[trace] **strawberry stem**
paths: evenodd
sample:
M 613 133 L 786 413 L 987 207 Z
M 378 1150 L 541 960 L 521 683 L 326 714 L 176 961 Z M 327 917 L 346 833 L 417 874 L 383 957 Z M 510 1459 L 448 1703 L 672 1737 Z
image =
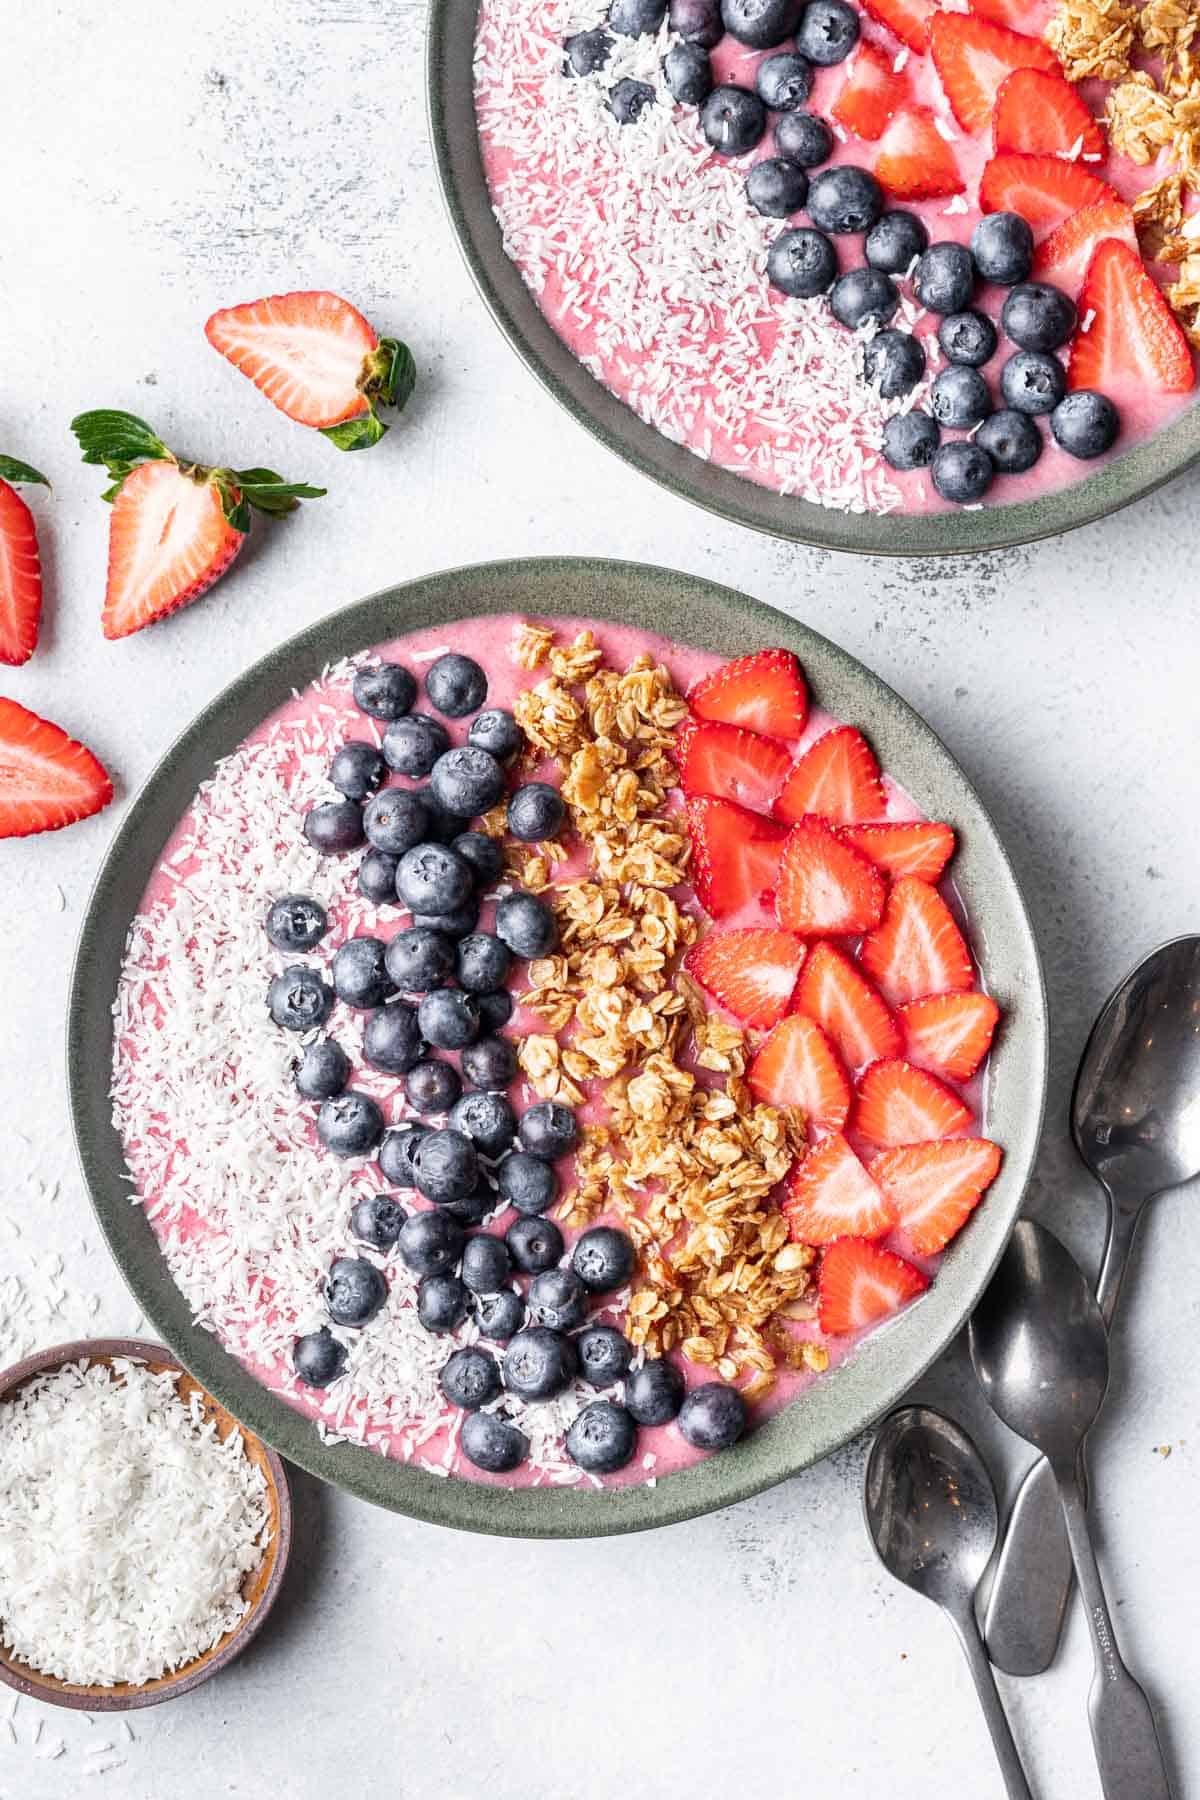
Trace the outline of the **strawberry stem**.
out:
M 49 479 L 32 467 L 14 458 L 0 455 L 0 479 L 11 484 L 40 484 L 51 487 Z
M 385 338 L 364 358 L 357 385 L 367 404 L 367 412 L 339 425 L 323 429 L 322 433 L 341 450 L 352 451 L 367 448 L 379 441 L 388 428 L 376 410 L 380 406 L 402 410 L 412 393 L 416 377 L 415 362 L 411 352 L 401 340 Z

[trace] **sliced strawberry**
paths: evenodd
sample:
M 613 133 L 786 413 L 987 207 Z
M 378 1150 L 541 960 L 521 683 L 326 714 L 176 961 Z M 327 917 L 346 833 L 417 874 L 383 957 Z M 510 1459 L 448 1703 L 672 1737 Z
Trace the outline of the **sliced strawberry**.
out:
M 701 906 L 714 918 L 728 917 L 750 906 L 771 906 L 776 892 L 781 854 L 787 835 L 786 828 L 731 803 L 713 798 L 697 797 L 687 801 L 686 816 L 693 849 L 691 873 Z
M 850 1081 L 825 1034 L 815 1022 L 800 1013 L 785 1017 L 769 1034 L 748 1066 L 747 1081 L 757 1101 L 780 1108 L 796 1107 L 802 1111 L 809 1130 L 837 1133 L 845 1124 L 853 1097 Z
M 808 1152 L 795 1166 L 780 1210 L 788 1217 L 791 1240 L 820 1246 L 845 1237 L 874 1238 L 887 1234 L 899 1220 L 895 1204 L 884 1196 L 842 1134 L 833 1134 Z
M 777 738 L 795 740 L 802 735 L 807 714 L 807 692 L 803 672 L 795 653 L 781 649 L 769 649 L 734 659 L 703 678 L 688 692 L 688 704 L 700 719 L 722 722 Z
M 928 1278 L 916 1267 L 870 1240 L 848 1237 L 835 1241 L 824 1251 L 818 1281 L 818 1320 L 823 1334 L 836 1335 L 859 1331 L 891 1315 L 923 1293 L 929 1286 Z
M 1051 73 L 1041 68 L 1021 67 L 1006 78 L 999 89 L 992 118 L 993 138 L 995 151 L 1091 158 L 1101 158 L 1107 149 L 1103 129 L 1089 111 L 1077 88 L 1059 73 Z
M 996 1175 L 1001 1163 L 1001 1153 L 996 1145 L 980 1138 L 959 1138 L 933 1142 L 924 1142 L 885 1151 L 871 1161 L 870 1173 L 898 1208 L 901 1223 L 917 1253 L 925 1255 L 939 1253 L 961 1228 Z
M 883 1148 L 943 1138 L 964 1130 L 972 1122 L 972 1112 L 948 1086 L 926 1071 L 900 1058 L 874 1063 L 860 1080 L 853 1127 L 862 1138 Z
M 929 23 L 935 9 L 935 0 L 864 0 L 864 8 L 871 17 L 886 28 L 900 41 L 919 54 L 924 53 L 928 45 Z
M 932 884 L 939 880 L 955 847 L 955 833 L 949 825 L 932 821 L 891 821 L 846 827 L 840 835 L 894 879 L 907 875 L 915 876 Z
M 935 994 L 964 991 L 972 987 L 974 977 L 970 954 L 950 911 L 935 888 L 913 877 L 903 877 L 891 888 L 880 925 L 865 938 L 860 953 L 862 966 L 893 1006 Z
M 791 769 L 774 802 L 774 816 L 792 824 L 812 813 L 839 824 L 881 818 L 886 808 L 878 763 L 861 733 L 851 726 L 840 726 L 825 733 L 814 742 Z
M 816 816 L 800 820 L 787 837 L 780 862 L 776 906 L 779 923 L 806 936 L 857 934 L 873 929 L 882 915 L 886 887 L 879 871 Z
M 804 941 L 783 930 L 749 928 L 710 932 L 690 949 L 683 963 L 689 973 L 746 1026 L 769 1031 L 787 1011 L 806 952 Z
M 977 16 L 1019 32 L 1026 30 L 1030 22 L 1030 9 L 1029 0 L 968 0 L 967 10 Z
M 1095 249 L 1106 237 L 1121 239 L 1137 254 L 1139 249 L 1132 209 L 1116 197 L 1083 207 L 1054 229 L 1036 249 L 1032 273 L 1037 280 L 1057 287 L 1074 298 L 1078 296 Z
M 47 485 L 46 478 L 27 465 L 0 455 L 0 664 L 20 665 L 27 661 L 36 646 L 42 606 L 42 575 L 35 520 L 29 508 L 11 483 L 36 483 Z
M 861 39 L 847 70 L 843 83 L 830 109 L 834 120 L 861 139 L 876 140 L 882 135 L 890 119 L 912 96 L 907 76 L 894 68 L 895 57 L 869 39 Z
M 964 191 L 965 183 L 951 145 L 939 130 L 932 109 L 913 107 L 897 113 L 882 136 L 874 171 L 879 182 L 894 198 L 921 199 L 953 195 Z
M 113 784 L 94 754 L 58 727 L 10 699 L 0 696 L 0 838 L 17 837 L 59 828 L 97 813 L 113 799 Z
M 1000 1011 L 992 997 L 979 991 L 934 995 L 908 1003 L 899 1009 L 899 1021 L 904 1033 L 905 1055 L 912 1061 L 956 1081 L 966 1081 L 974 1074 L 989 1051 Z
M 706 795 L 726 799 L 767 815 L 791 765 L 787 750 L 774 740 L 730 724 L 707 721 L 681 731 L 676 737 L 676 752 L 682 789 L 687 796 Z
M 815 1019 L 830 1038 L 847 1067 L 853 1070 L 880 1059 L 899 1055 L 904 1040 L 897 1024 L 879 994 L 851 960 L 832 945 L 821 942 L 813 947 L 792 999 L 792 1009 Z
M 146 463 L 129 473 L 114 499 L 110 527 L 108 573 L 102 625 L 105 638 L 116 639 L 132 634 L 196 599 L 220 577 L 242 548 L 247 535 L 230 523 L 216 485 L 184 474 L 173 462 Z
M 1058 61 L 1045 43 L 973 15 L 954 12 L 936 12 L 930 24 L 930 48 L 935 67 L 955 117 L 967 131 L 980 132 L 988 124 L 1002 82 L 1017 69 L 1030 67 L 1060 74 Z
M 978 194 L 982 212 L 1011 211 L 1025 218 L 1036 235 L 1050 231 L 1079 209 L 1101 202 L 1119 202 L 1116 190 L 1078 163 L 1066 161 L 1054 156 L 1005 153 L 994 156 L 984 167 Z
M 1067 382 L 1072 389 L 1098 389 L 1110 396 L 1115 389 L 1129 393 L 1183 393 L 1194 387 L 1195 369 L 1188 343 L 1163 294 L 1136 253 L 1119 240 L 1105 240 L 1095 249 L 1078 302 L 1080 326 L 1071 342 Z

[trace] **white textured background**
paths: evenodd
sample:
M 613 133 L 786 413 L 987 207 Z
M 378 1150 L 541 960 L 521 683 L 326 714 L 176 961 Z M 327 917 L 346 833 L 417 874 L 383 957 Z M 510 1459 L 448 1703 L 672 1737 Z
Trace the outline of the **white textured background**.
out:
M 992 809 L 1024 883 L 1045 959 L 1055 1029 L 1047 1135 L 1033 1199 L 1091 1262 L 1098 1250 L 1098 1202 L 1066 1141 L 1065 1109 L 1075 1062 L 1094 1012 L 1129 964 L 1156 941 L 1200 923 L 1197 690 L 1200 662 L 1194 476 L 1106 524 L 1036 548 L 955 563 L 873 563 L 780 545 L 715 521 L 654 488 L 595 445 L 527 377 L 470 288 L 439 206 L 423 115 L 423 8 L 385 0 L 255 0 L 40 3 L 6 7 L 0 73 L 0 448 L 45 469 L 56 491 L 35 497 L 49 577 L 49 617 L 37 658 L 0 687 L 85 737 L 119 778 L 114 809 L 61 835 L 0 846 L 0 1349 L 136 1323 L 75 1174 L 61 1065 L 69 955 L 93 873 L 122 807 L 174 735 L 224 683 L 295 628 L 379 586 L 455 562 L 545 551 L 611 554 L 680 566 L 736 585 L 827 632 L 897 685 L 945 738 Z M 859 1522 L 862 1446 L 739 1509 L 652 1536 L 589 1544 L 504 1544 L 408 1523 L 297 1478 L 299 1539 L 286 1594 L 266 1637 L 218 1681 L 180 1704 L 137 1716 L 122 1768 L 83 1780 L 83 1751 L 113 1730 L 46 1711 L 41 1750 L 63 1735 L 64 1755 L 41 1761 L 30 1745 L 38 1713 L 23 1702 L 14 1747 L 0 1724 L 2 1800 L 196 1800 L 254 1793 L 309 1800 L 342 1793 L 420 1800 L 599 1800 L 824 1793 L 885 1800 L 1001 1793 L 957 1645 L 938 1613 L 881 1574 Z M 1180 1797 L 1200 1790 L 1200 1651 L 1193 1625 L 1200 1419 L 1195 1372 L 1200 1226 L 1196 1186 L 1156 1205 L 1114 1343 L 1119 1378 L 1093 1447 L 1098 1541 L 1128 1658 L 1166 1709 Z M 106 528 L 99 471 L 80 467 L 66 424 L 75 411 L 106 404 L 141 412 L 180 450 L 329 483 L 330 497 L 264 530 L 215 593 L 171 623 L 113 646 L 99 636 Z M 215 307 L 293 286 L 338 287 L 415 348 L 419 396 L 381 448 L 350 459 L 284 420 L 205 345 L 201 325 Z M 1038 1800 L 1097 1800 L 1084 1710 L 1091 1656 L 1077 1616 L 1053 1673 L 1004 1688 Z M 980 1410 L 960 1356 L 929 1385 L 970 1423 L 1011 1482 L 1021 1455 Z M 5 1317 L 3 1277 L 17 1272 L 32 1294 L 67 1289 L 57 1317 Z

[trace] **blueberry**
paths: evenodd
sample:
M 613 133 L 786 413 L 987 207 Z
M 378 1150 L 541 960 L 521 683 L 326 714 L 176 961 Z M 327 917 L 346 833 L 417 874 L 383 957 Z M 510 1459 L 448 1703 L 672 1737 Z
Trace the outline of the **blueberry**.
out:
M 974 291 L 975 271 L 971 253 L 965 246 L 951 241 L 932 244 L 919 258 L 913 277 L 914 293 L 919 303 L 930 311 L 945 315 L 959 313 L 967 309 Z
M 504 1240 L 494 1235 L 481 1233 L 468 1239 L 462 1254 L 462 1279 L 468 1289 L 477 1294 L 497 1292 L 503 1288 L 512 1275 L 512 1261 Z
M 454 941 L 458 940 L 474 931 L 479 922 L 480 904 L 478 899 L 473 896 L 460 907 L 447 912 L 413 912 L 411 921 L 415 927 L 437 931 Z
M 613 38 L 600 27 L 574 34 L 566 39 L 563 47 L 565 52 L 564 73 L 581 77 L 595 73 L 607 65 L 613 48 Z
M 948 315 L 943 318 L 938 330 L 938 342 L 950 362 L 978 368 L 989 362 L 997 347 L 997 331 L 991 319 L 977 310 L 969 309 L 964 312 Z
M 395 986 L 387 971 L 385 958 L 386 946 L 382 940 L 366 936 L 357 936 L 346 941 L 334 954 L 331 966 L 333 985 L 338 998 L 355 1009 L 365 1010 L 378 1006 L 395 992 Z
M 712 90 L 713 78 L 710 60 L 707 50 L 696 43 L 682 42 L 673 45 L 666 54 L 663 65 L 664 75 L 669 92 L 679 104 L 693 106 L 700 105 Z
M 470 865 L 452 849 L 443 845 L 424 843 L 410 850 L 401 858 L 396 877 L 397 895 L 413 914 L 449 914 L 472 899 L 474 880 Z
M 580 1376 L 594 1388 L 610 1387 L 626 1377 L 632 1355 L 632 1347 L 627 1338 L 616 1328 L 605 1325 L 593 1325 L 579 1333 L 575 1340 Z
M 1009 358 L 1001 368 L 1000 385 L 1004 399 L 1012 409 L 1034 416 L 1052 413 L 1062 400 L 1066 390 L 1066 375 L 1062 364 L 1053 354 L 1032 350 L 1021 350 Z
M 580 1278 L 570 1269 L 552 1268 L 535 1275 L 527 1292 L 529 1315 L 534 1324 L 565 1332 L 573 1330 L 583 1323 L 586 1313 L 588 1293 Z
M 436 798 L 429 785 L 415 789 L 426 806 L 428 817 L 425 839 L 431 844 L 448 845 L 465 832 L 470 822 L 468 817 L 445 810 Z
M 519 1132 L 522 1148 L 531 1153 L 553 1161 L 569 1154 L 575 1149 L 579 1135 L 577 1122 L 572 1111 L 560 1102 L 540 1101 L 528 1108 L 521 1120 Z
M 808 170 L 827 162 L 833 150 L 833 137 L 828 125 L 822 120 L 809 112 L 795 112 L 780 118 L 774 128 L 774 142 L 778 154 Z
M 386 1131 L 379 1150 L 378 1161 L 385 1178 L 396 1186 L 408 1189 L 415 1187 L 415 1154 L 422 1140 L 429 1135 L 429 1128 L 409 1123 L 403 1123 Z
M 1033 467 L 1042 454 L 1043 440 L 1039 429 L 1028 414 L 1010 409 L 1003 409 L 995 412 L 983 422 L 975 436 L 975 443 L 988 453 L 997 471 L 1008 474 L 1022 473 Z
M 480 1294 L 476 1300 L 476 1317 L 481 1334 L 492 1341 L 507 1342 L 521 1330 L 526 1318 L 525 1304 L 521 1295 L 511 1288 L 503 1287 L 496 1292 Z
M 608 110 L 618 124 L 622 126 L 635 123 L 646 108 L 654 102 L 655 94 L 653 87 L 644 82 L 626 77 L 616 82 L 609 95 Z
M 417 695 L 417 684 L 413 675 L 400 664 L 380 663 L 360 669 L 353 678 L 352 687 L 353 698 L 360 711 L 385 721 L 394 721 L 409 711 Z
M 449 746 L 448 732 L 441 722 L 423 714 L 412 714 L 400 718 L 389 725 L 384 735 L 382 747 L 384 756 L 391 769 L 413 779 L 421 779 L 427 776 L 438 758 Z
M 460 940 L 456 948 L 455 967 L 460 986 L 473 993 L 487 993 L 502 987 L 507 979 L 512 965 L 512 954 L 507 945 L 496 935 L 489 933 L 472 933 Z
M 774 239 L 768 251 L 767 272 L 770 284 L 788 297 L 811 298 L 826 292 L 837 274 L 837 256 L 830 239 L 820 231 L 807 227 L 787 229 Z
M 325 982 L 317 969 L 304 965 L 296 965 L 286 969 L 271 981 L 268 991 L 268 1006 L 271 1018 L 275 1024 L 291 1031 L 306 1032 L 322 1025 L 328 1017 L 334 1002 L 334 990 Z
M 900 302 L 899 291 L 889 276 L 873 268 L 863 267 L 846 272 L 836 280 L 830 294 L 830 307 L 835 319 L 848 329 L 855 330 L 870 320 L 885 326 L 895 314 Z
M 526 960 L 549 955 L 558 945 L 558 930 L 552 909 L 540 896 L 524 893 L 515 893 L 500 900 L 496 907 L 495 930 L 516 956 Z
M 516 1426 L 494 1413 L 472 1410 L 464 1420 L 460 1435 L 461 1448 L 468 1461 L 484 1472 L 498 1474 L 511 1472 L 520 1466 L 528 1456 L 530 1445 L 528 1437 Z
M 580 1468 L 594 1474 L 611 1473 L 627 1465 L 635 1454 L 638 1428 L 626 1408 L 613 1402 L 602 1400 L 593 1402 L 583 1408 L 567 1431 L 565 1445 L 567 1453 Z
M 523 1273 L 536 1274 L 554 1267 L 563 1256 L 564 1244 L 561 1232 L 553 1222 L 540 1217 L 522 1216 L 513 1222 L 504 1236 L 515 1266 Z
M 928 404 L 933 417 L 945 428 L 967 429 L 977 424 L 992 411 L 992 400 L 988 383 L 976 368 L 952 363 L 938 374 L 931 387 Z
M 422 1138 L 413 1155 L 413 1169 L 416 1188 L 427 1198 L 436 1203 L 465 1199 L 475 1191 L 479 1178 L 478 1160 L 474 1146 L 466 1136 L 454 1129 L 430 1131 Z
M 868 264 L 892 275 L 904 275 L 929 246 L 928 230 L 915 214 L 905 210 L 891 210 L 883 213 L 867 234 L 864 243 L 864 254 Z
M 396 1245 L 408 1214 L 390 1195 L 381 1193 L 359 1200 L 352 1209 L 350 1225 L 352 1234 L 359 1240 L 370 1244 L 381 1251 L 388 1251 Z
M 440 1203 L 440 1209 L 464 1227 L 471 1228 L 478 1226 L 497 1209 L 497 1194 L 481 1177 L 471 1192 L 460 1199 Z
M 382 785 L 387 773 L 387 765 L 381 751 L 374 744 L 353 740 L 344 745 L 335 755 L 330 766 L 329 777 L 332 785 L 348 798 L 361 801 L 371 795 Z
M 456 1100 L 449 1114 L 449 1125 L 471 1140 L 481 1155 L 492 1160 L 502 1155 L 512 1143 L 516 1128 L 516 1118 L 511 1106 L 503 1094 L 492 1092 L 471 1092 Z
M 448 1272 L 454 1268 L 463 1253 L 465 1235 L 460 1224 L 439 1209 L 415 1212 L 407 1218 L 399 1233 L 398 1248 L 403 1262 L 420 1277 Z
M 916 410 L 892 416 L 886 423 L 883 432 L 882 446 L 884 458 L 893 469 L 902 472 L 928 467 L 937 451 L 940 440 L 940 427 L 928 414 Z
M 630 1375 L 626 1384 L 626 1403 L 637 1423 L 647 1426 L 663 1426 L 676 1417 L 682 1404 L 686 1389 L 684 1378 L 676 1366 L 666 1359 L 650 1359 Z
M 507 1040 L 493 1036 L 479 1039 L 475 1044 L 463 1049 L 462 1064 L 464 1076 L 478 1088 L 499 1092 L 509 1087 L 516 1078 L 518 1067 L 515 1050 Z
M 1045 283 L 1027 282 L 1014 286 L 1006 298 L 1001 313 L 1001 325 L 1006 335 L 1022 349 L 1045 352 L 1053 351 L 1066 343 L 1074 330 L 1077 316 L 1074 302 L 1060 290 Z
M 421 1033 L 431 1045 L 444 1050 L 457 1050 L 474 1041 L 479 1033 L 478 1006 L 474 996 L 461 989 L 439 988 L 421 998 L 418 1013 Z
M 632 37 L 657 33 L 667 13 L 667 0 L 611 0 L 608 17 L 611 28 L 620 35 Z
M 415 1111 L 421 1114 L 447 1113 L 458 1099 L 461 1092 L 461 1079 L 452 1065 L 442 1060 L 430 1058 L 416 1062 L 405 1075 L 405 1096 Z
M 443 1333 L 454 1331 L 467 1317 L 470 1304 L 468 1290 L 459 1278 L 449 1272 L 425 1276 L 419 1283 L 417 1297 L 417 1313 L 420 1323 L 430 1332 Z
M 813 84 L 813 68 L 806 58 L 793 51 L 783 51 L 766 57 L 755 70 L 755 87 L 760 98 L 769 109 L 778 113 L 796 112 L 810 96 Z
M 498 1187 L 503 1200 L 523 1216 L 538 1216 L 547 1211 L 557 1197 L 559 1186 L 558 1177 L 552 1165 L 541 1158 L 520 1150 L 516 1150 L 503 1158 L 495 1171 Z
M 442 1392 L 451 1404 L 473 1412 L 500 1393 L 500 1375 L 494 1356 L 477 1346 L 468 1346 L 453 1353 L 441 1371 L 439 1379 Z
M 481 1034 L 495 1034 L 511 1019 L 514 1008 L 513 996 L 506 990 L 499 990 L 493 993 L 478 995 L 480 1014 Z
M 926 361 L 923 345 L 911 332 L 896 329 L 878 331 L 864 346 L 863 358 L 864 379 L 886 399 L 896 398 L 910 391 L 920 380 L 925 371 Z
M 722 0 L 721 13 L 725 29 L 740 42 L 755 49 L 768 49 L 780 44 L 796 30 L 801 11 L 801 0 Z
M 519 1332 L 512 1338 L 503 1360 L 503 1378 L 505 1387 L 523 1399 L 548 1399 L 563 1391 L 574 1378 L 577 1366 L 576 1352 L 571 1340 L 546 1327 L 530 1327 Z
M 747 1410 L 744 1400 L 736 1389 L 717 1382 L 700 1385 L 687 1394 L 678 1415 L 678 1428 L 685 1441 L 695 1448 L 714 1451 L 728 1448 L 742 1436 L 747 1426 Z
M 725 29 L 721 14 L 720 0 L 670 0 L 668 18 L 670 30 L 686 41 L 699 44 L 710 49 L 720 42 Z
M 326 1039 L 313 1042 L 304 1047 L 299 1060 L 294 1067 L 295 1085 L 302 1098 L 311 1101 L 321 1101 L 338 1095 L 346 1088 L 351 1072 L 351 1061 L 342 1048 L 334 1041 Z
M 1079 389 L 1066 396 L 1054 410 L 1050 419 L 1051 434 L 1062 449 L 1076 458 L 1087 460 L 1098 456 L 1110 449 L 1120 432 L 1119 413 L 1109 398 L 1093 390 Z
M 733 84 L 723 84 L 714 88 L 701 107 L 700 123 L 704 136 L 713 149 L 723 155 L 739 157 L 755 148 L 765 133 L 767 121 L 766 109 L 756 94 L 750 90 Z
M 585 1231 L 576 1242 L 572 1255 L 572 1267 L 591 1292 L 610 1292 L 625 1286 L 632 1276 L 636 1263 L 636 1253 L 632 1242 L 626 1234 L 612 1227 L 598 1226 Z
M 455 950 L 452 941 L 442 933 L 423 927 L 412 927 L 395 933 L 388 943 L 385 954 L 387 972 L 398 990 L 408 993 L 425 993 L 441 985 L 453 975 L 455 967 Z
M 383 1114 L 375 1100 L 360 1091 L 350 1089 L 323 1102 L 317 1118 L 317 1133 L 322 1143 L 336 1156 L 346 1158 L 369 1154 L 380 1143 L 384 1129 Z
M 510 833 L 522 841 L 537 842 L 556 837 L 566 817 L 566 808 L 560 791 L 551 784 L 542 782 L 529 782 L 516 789 L 509 799 L 507 811 L 507 822 Z
M 838 64 L 846 58 L 859 40 L 861 26 L 857 12 L 843 0 L 810 0 L 804 9 L 796 35 L 797 48 L 813 63 L 823 67 Z
M 357 881 L 360 893 L 375 906 L 396 904 L 395 880 L 399 858 L 372 847 L 365 854 L 359 864 Z
M 461 653 L 448 652 L 431 663 L 426 672 L 424 682 L 426 696 L 437 711 L 447 717 L 458 719 L 478 711 L 486 700 L 488 685 L 485 672 L 478 662 Z
M 325 1388 L 343 1372 L 347 1355 L 346 1349 L 333 1335 L 325 1325 L 317 1331 L 297 1338 L 293 1347 L 293 1364 L 296 1376 L 305 1385 L 315 1388 Z
M 423 841 L 427 832 L 428 814 L 425 804 L 415 791 L 401 788 L 389 788 L 369 799 L 364 809 L 364 828 L 368 841 L 375 848 L 397 858 Z
M 387 1298 L 387 1284 L 380 1270 L 363 1258 L 338 1258 L 331 1266 L 324 1290 L 326 1306 L 334 1323 L 344 1327 L 363 1327 L 380 1312 Z
M 1026 281 L 1032 267 L 1034 246 L 1032 230 L 1025 218 L 1010 212 L 997 212 L 982 217 L 974 228 L 971 239 L 971 250 L 981 278 L 996 285 L 1010 286 Z
M 496 759 L 485 750 L 465 745 L 450 749 L 438 759 L 431 772 L 430 786 L 435 799 L 444 810 L 464 818 L 472 818 L 487 812 L 504 796 L 505 774 Z
M 995 470 L 986 451 L 972 440 L 959 440 L 942 445 L 933 457 L 930 467 L 934 487 L 944 499 L 961 504 L 977 502 L 991 485 Z
M 364 840 L 363 810 L 357 802 L 346 799 L 319 803 L 306 814 L 303 824 L 304 835 L 312 846 L 322 854 L 340 854 L 359 847 Z
M 326 911 L 317 901 L 306 896 L 289 894 L 275 901 L 268 912 L 265 927 L 269 942 L 279 950 L 292 953 L 311 951 L 328 930 L 328 917 Z
M 747 198 L 756 211 L 766 217 L 785 218 L 803 207 L 808 192 L 808 178 L 799 164 L 782 157 L 760 159 L 753 164 L 746 178 Z
M 506 762 L 522 748 L 525 736 L 512 713 L 500 708 L 490 708 L 483 711 L 473 720 L 468 732 L 468 743 L 473 747 L 484 750 L 501 762 Z
M 876 223 L 883 211 L 883 193 L 877 180 L 868 170 L 852 165 L 840 165 L 822 171 L 811 180 L 808 198 L 808 211 L 814 225 L 826 232 L 841 235 L 865 233 Z
M 477 885 L 483 886 L 490 885 L 498 879 L 503 869 L 503 855 L 499 842 L 480 832 L 466 831 L 454 837 L 450 846 L 471 865 Z

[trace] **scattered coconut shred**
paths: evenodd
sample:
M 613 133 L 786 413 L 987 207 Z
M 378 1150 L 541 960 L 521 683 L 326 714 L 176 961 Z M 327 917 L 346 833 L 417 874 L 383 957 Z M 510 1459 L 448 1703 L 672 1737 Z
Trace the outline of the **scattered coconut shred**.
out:
M 142 1363 L 122 1359 L 111 1366 L 80 1362 L 31 1381 L 0 1409 L 0 1637 L 11 1654 L 43 1672 L 74 1684 L 144 1683 L 190 1662 L 216 1644 L 247 1611 L 241 1582 L 261 1560 L 270 1526 L 264 1474 L 244 1453 L 240 1432 L 220 1438 L 214 1423 L 205 1421 L 198 1396 L 182 1401 L 170 1371 L 155 1373 Z

